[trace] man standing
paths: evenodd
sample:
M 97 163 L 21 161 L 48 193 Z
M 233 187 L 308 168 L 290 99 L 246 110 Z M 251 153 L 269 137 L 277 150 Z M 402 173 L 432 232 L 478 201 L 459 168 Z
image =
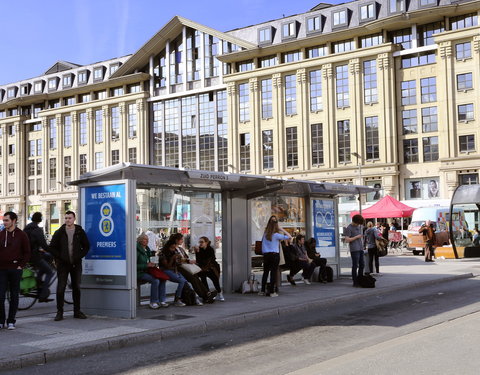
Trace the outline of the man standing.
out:
M 31 217 L 32 222 L 27 225 L 24 230 L 28 237 L 30 242 L 31 253 L 31 257 L 30 261 L 37 270 L 37 285 L 41 287 L 39 291 L 39 302 L 48 302 L 52 299 L 48 299 L 49 295 L 49 288 L 50 282 L 54 274 L 54 272 L 48 261 L 45 259 L 48 254 L 48 245 L 45 238 L 43 228 L 39 227 L 39 224 L 42 220 L 42 214 L 39 212 L 35 212 Z M 43 275 L 45 275 L 45 280 L 43 281 Z
M 57 313 L 54 320 L 59 321 L 63 320 L 64 295 L 67 283 L 69 273 L 71 277 L 74 308 L 74 318 L 82 319 L 86 319 L 86 315 L 80 311 L 80 286 L 82 271 L 82 259 L 88 253 L 90 246 L 86 233 L 80 225 L 74 224 L 76 218 L 75 213 L 68 210 L 65 214 L 65 223 L 53 235 L 50 245 L 50 251 L 54 256 L 56 260 L 58 281 L 57 288 Z
M 16 227 L 18 217 L 15 213 L 9 211 L 4 214 L 3 219 L 4 228 L 0 233 L 0 328 L 5 327 L 5 321 L 9 330 L 15 330 L 16 314 L 18 309 L 20 288 L 20 283 L 22 276 L 23 269 L 30 257 L 30 247 L 28 237 L 23 231 Z M 5 299 L 7 288 L 10 292 L 9 314 L 7 320 L 5 314 Z
M 364 217 L 358 214 L 353 216 L 351 224 L 344 230 L 345 242 L 348 243 L 352 261 L 352 278 L 354 287 L 359 287 L 358 276 L 363 276 L 364 266 L 365 266 L 364 257 L 363 234 Z
M 434 254 L 434 247 L 436 240 L 435 235 L 435 231 L 433 225 L 430 220 L 427 220 L 425 224 L 423 224 L 419 230 L 419 233 L 421 233 L 426 236 L 425 251 L 424 249 L 425 255 L 425 262 L 435 262 L 432 258 Z

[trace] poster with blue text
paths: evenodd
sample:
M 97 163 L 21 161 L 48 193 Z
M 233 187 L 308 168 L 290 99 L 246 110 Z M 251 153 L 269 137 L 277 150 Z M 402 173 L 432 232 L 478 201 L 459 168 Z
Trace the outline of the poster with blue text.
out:
M 83 188 L 82 195 L 83 210 L 82 217 L 82 223 L 89 239 L 91 248 L 85 259 L 84 266 L 84 275 L 117 276 L 126 276 L 126 254 L 127 242 L 126 219 L 126 188 L 125 184 L 114 184 L 116 185 L 93 186 Z M 111 278 L 111 282 L 114 283 L 114 278 Z
M 316 248 L 322 257 L 328 258 L 329 257 L 335 257 L 336 250 L 335 223 L 335 206 L 333 200 L 328 200 L 312 199 L 313 221 L 313 232 L 316 243 Z

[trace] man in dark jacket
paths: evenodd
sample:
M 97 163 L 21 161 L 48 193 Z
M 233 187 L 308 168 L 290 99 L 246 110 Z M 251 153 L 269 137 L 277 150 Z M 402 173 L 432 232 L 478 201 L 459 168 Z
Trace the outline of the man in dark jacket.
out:
M 57 266 L 57 276 L 58 280 L 57 289 L 57 313 L 54 320 L 57 321 L 63 320 L 64 295 L 67 283 L 69 273 L 71 278 L 74 308 L 74 318 L 82 319 L 86 319 L 86 315 L 80 311 L 80 286 L 82 271 L 82 260 L 89 251 L 90 245 L 86 233 L 80 225 L 74 224 L 76 218 L 75 213 L 68 210 L 65 214 L 65 224 L 60 227 L 53 235 L 50 245 L 50 251 L 55 258 Z
M 18 216 L 13 212 L 6 212 L 3 217 L 3 223 L 5 228 L 0 232 L 0 328 L 4 327 L 6 321 L 8 330 L 14 330 L 16 321 L 16 313 L 18 309 L 20 286 L 23 270 L 30 257 L 30 247 L 27 235 L 16 226 Z M 7 288 L 10 292 L 9 314 L 7 320 L 5 314 L 5 299 Z
M 27 225 L 24 229 L 24 231 L 27 235 L 30 241 L 31 255 L 30 261 L 37 270 L 37 285 L 41 286 L 39 293 L 39 302 L 47 302 L 52 301 L 48 299 L 50 282 L 54 274 L 53 270 L 46 258 L 48 247 L 44 233 L 43 228 L 39 227 L 39 224 L 42 220 L 42 214 L 39 212 L 35 212 L 31 217 L 32 222 Z M 45 279 L 43 282 L 43 275 L 45 275 Z

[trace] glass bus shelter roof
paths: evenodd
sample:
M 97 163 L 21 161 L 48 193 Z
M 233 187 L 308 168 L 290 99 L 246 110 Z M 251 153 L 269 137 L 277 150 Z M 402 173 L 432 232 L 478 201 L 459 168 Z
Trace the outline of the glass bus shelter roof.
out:
M 330 196 L 363 194 L 375 191 L 374 188 L 358 185 L 348 185 L 325 182 L 289 179 L 275 177 L 245 174 L 237 174 L 226 172 L 218 172 L 156 166 L 128 163 L 121 163 L 112 166 L 89 172 L 80 176 L 79 180 L 71 181 L 70 185 L 81 185 L 96 182 L 105 182 L 126 179 L 136 180 L 137 188 L 171 188 L 186 192 L 191 191 L 198 191 L 221 192 L 230 191 L 233 196 L 242 196 L 250 199 L 271 193 L 282 195 L 321 196 Z

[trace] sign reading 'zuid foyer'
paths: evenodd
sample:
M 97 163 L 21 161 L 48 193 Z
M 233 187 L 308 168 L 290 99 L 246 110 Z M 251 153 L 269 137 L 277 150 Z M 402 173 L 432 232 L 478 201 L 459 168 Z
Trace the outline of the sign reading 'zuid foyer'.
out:
M 85 259 L 83 272 L 86 277 L 87 283 L 91 282 L 97 284 L 120 285 L 125 284 L 127 271 L 126 258 L 127 239 L 126 234 L 126 188 L 125 184 L 92 186 L 82 189 L 82 202 L 84 207 L 82 219 L 82 223 L 89 239 L 92 248 Z

